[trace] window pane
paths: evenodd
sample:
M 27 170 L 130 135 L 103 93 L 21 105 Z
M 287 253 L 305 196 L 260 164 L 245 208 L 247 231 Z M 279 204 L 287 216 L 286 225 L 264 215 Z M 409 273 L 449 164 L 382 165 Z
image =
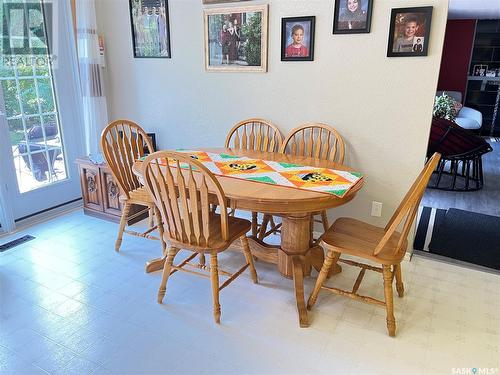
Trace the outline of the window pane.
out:
M 20 95 L 23 107 L 24 115 L 30 115 L 39 113 L 38 104 L 38 100 L 36 94 L 36 90 L 34 84 L 34 79 L 23 79 L 19 81 L 20 91 Z
M 36 63 L 35 66 L 36 70 L 36 74 L 39 76 L 49 76 L 49 67 L 47 64 L 47 59 L 45 58 L 44 57 L 42 61 L 42 57 L 37 57 Z
M 42 109 L 42 113 L 51 112 L 55 111 L 54 100 L 52 94 L 52 83 L 49 77 L 42 79 L 37 79 L 39 95 L 41 105 Z
M 13 68 L 9 66 L 8 61 L 6 61 L 1 63 L 0 64 L 0 77 L 14 77 L 14 73 L 15 75 Z
M 14 80 L 1 80 L 5 105 L 6 115 L 8 117 L 12 117 L 17 116 L 21 114 L 19 103 L 17 95 L 17 90 L 16 85 Z
M 17 146 L 20 141 L 24 141 L 25 140 L 22 122 L 22 118 L 17 118 L 19 119 L 14 119 L 8 120 L 8 124 L 10 136 L 11 144 L 13 147 Z

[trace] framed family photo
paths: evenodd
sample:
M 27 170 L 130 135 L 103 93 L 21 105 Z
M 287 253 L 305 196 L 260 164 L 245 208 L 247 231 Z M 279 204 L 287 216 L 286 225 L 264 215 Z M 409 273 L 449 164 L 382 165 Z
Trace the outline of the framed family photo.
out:
M 335 0 L 334 22 L 333 33 L 336 34 L 345 34 L 366 33 L 370 32 L 372 9 L 374 0 Z
M 248 6 L 225 8 L 204 9 L 205 47 L 205 66 L 207 71 L 254 72 L 267 72 L 267 42 L 268 20 L 268 5 L 258 5 L 256 6 Z
M 388 57 L 409 56 L 427 56 L 430 37 L 430 32 L 433 7 L 415 7 L 413 8 L 402 8 L 392 9 L 391 16 L 387 55 Z
M 129 0 L 134 58 L 171 58 L 168 4 L 168 0 Z
M 315 16 L 308 16 L 306 17 L 297 17 L 283 18 L 282 23 L 281 61 L 314 61 L 314 46 L 315 24 Z

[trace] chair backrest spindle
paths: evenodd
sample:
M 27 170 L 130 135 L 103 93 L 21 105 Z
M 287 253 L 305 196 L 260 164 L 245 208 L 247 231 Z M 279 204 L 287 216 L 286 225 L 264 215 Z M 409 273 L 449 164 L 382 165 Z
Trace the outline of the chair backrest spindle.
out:
M 227 200 L 220 184 L 211 172 L 199 162 L 184 154 L 166 151 L 161 151 L 148 156 L 144 161 L 142 169 L 145 184 L 160 212 L 165 226 L 165 232 L 170 239 L 178 243 L 182 243 L 193 246 L 204 247 L 210 251 L 210 241 L 213 229 L 220 232 L 224 241 L 229 241 L 227 209 Z M 220 215 L 214 215 L 210 210 L 210 194 L 215 195 L 216 202 L 220 209 Z M 220 228 L 211 226 L 212 220 L 220 220 Z
M 300 126 L 292 130 L 283 143 L 280 150 L 281 153 L 288 153 L 297 156 L 303 156 L 333 161 L 342 164 L 344 160 L 345 150 L 345 144 L 340 134 L 333 128 L 325 124 L 317 123 L 309 123 Z
M 283 138 L 278 128 L 270 122 L 262 119 L 254 118 L 242 121 L 235 125 L 229 132 L 226 138 L 225 147 L 230 148 L 269 152 L 277 152 L 281 145 Z

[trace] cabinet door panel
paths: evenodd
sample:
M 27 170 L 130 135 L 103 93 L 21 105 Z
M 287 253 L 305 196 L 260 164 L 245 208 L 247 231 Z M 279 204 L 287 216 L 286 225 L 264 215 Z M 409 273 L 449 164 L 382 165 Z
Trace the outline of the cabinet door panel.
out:
M 120 195 L 120 189 L 118 185 L 113 178 L 112 174 L 105 168 L 101 168 L 101 176 L 103 192 L 103 206 L 104 212 L 113 215 L 120 216 L 122 207 L 119 199 Z
M 103 210 L 102 202 L 101 189 L 101 183 L 99 171 L 99 167 L 92 167 L 85 165 L 80 165 L 80 174 L 82 193 L 83 198 L 84 202 L 84 206 L 90 209 L 101 211 Z

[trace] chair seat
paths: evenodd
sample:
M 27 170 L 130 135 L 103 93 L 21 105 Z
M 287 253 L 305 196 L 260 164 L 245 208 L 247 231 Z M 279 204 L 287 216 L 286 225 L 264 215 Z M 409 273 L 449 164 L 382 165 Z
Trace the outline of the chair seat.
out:
M 169 234 L 166 230 L 164 237 L 165 241 L 170 242 L 173 246 L 188 250 L 191 250 L 197 252 L 203 252 L 208 249 L 206 248 L 217 249 L 217 252 L 221 252 L 227 249 L 232 242 L 244 235 L 251 229 L 251 222 L 247 220 L 232 216 L 228 216 L 228 240 L 226 241 L 222 238 L 221 223 L 221 216 L 218 214 L 210 214 L 209 225 L 209 233 L 211 233 L 209 240 L 208 245 L 197 246 L 193 245 L 187 245 L 185 242 L 177 241 L 169 237 Z
M 385 233 L 384 229 L 352 218 L 341 218 L 336 220 L 327 232 L 323 235 L 321 239 L 325 244 L 334 248 L 334 251 L 361 257 L 375 262 L 381 264 L 396 264 L 400 262 L 404 256 L 404 252 L 396 255 L 394 253 L 401 235 L 396 231 L 378 255 L 373 255 L 374 250 L 381 240 Z M 402 247 L 406 249 L 407 243 L 406 239 Z
M 129 197 L 131 198 L 127 198 L 124 194 L 119 197 L 122 202 L 126 201 L 130 201 L 128 202 L 133 203 L 148 205 L 153 205 L 154 203 L 152 198 L 149 193 L 146 189 L 145 187 L 140 187 L 136 189 L 129 192 Z

